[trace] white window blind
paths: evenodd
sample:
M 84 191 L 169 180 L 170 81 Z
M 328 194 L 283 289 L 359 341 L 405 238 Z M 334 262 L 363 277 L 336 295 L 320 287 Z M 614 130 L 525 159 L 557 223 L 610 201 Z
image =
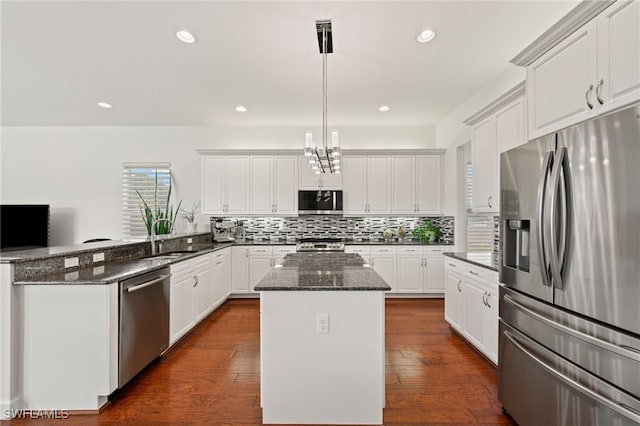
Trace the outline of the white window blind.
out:
M 468 212 L 471 212 L 473 210 L 473 206 L 472 201 L 473 201 L 472 194 L 473 172 L 472 163 L 468 162 L 466 165 L 465 186 L 466 192 L 466 207 Z
M 150 209 L 155 212 L 157 207 L 164 209 L 167 201 L 171 180 L 170 163 L 123 163 L 122 172 L 122 210 L 123 236 L 147 236 L 147 229 L 142 217 L 143 202 L 140 195 L 144 198 Z
M 491 253 L 493 248 L 494 221 L 493 216 L 485 214 L 468 214 L 468 220 L 467 235 L 468 239 L 467 252 L 478 252 Z

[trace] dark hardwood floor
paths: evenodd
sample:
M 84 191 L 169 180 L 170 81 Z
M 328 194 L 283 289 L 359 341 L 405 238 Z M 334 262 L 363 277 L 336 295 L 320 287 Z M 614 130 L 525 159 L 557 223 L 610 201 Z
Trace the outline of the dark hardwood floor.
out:
M 30 423 L 41 425 L 52 423 L 60 425 L 161 424 L 252 425 L 261 424 L 259 390 L 259 301 L 255 299 L 231 299 L 205 320 L 174 350 L 148 367 L 112 398 L 111 404 L 98 415 L 79 415 L 74 413 L 66 420 L 19 419 L 6 422 L 11 425 Z M 451 331 L 443 320 L 443 299 L 391 299 L 386 301 L 386 407 L 384 411 L 385 425 L 483 424 L 488 425 L 513 424 L 509 417 L 502 414 L 497 399 L 497 370 Z

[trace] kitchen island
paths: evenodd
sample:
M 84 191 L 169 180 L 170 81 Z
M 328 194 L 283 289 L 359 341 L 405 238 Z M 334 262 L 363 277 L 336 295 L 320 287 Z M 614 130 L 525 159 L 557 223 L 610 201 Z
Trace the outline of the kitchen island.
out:
M 382 424 L 385 398 L 385 374 L 384 345 L 385 319 L 384 311 L 385 291 L 391 290 L 388 284 L 357 254 L 347 254 L 338 252 L 318 253 L 290 253 L 264 277 L 255 288 L 261 295 L 261 403 L 264 423 L 331 424 Z

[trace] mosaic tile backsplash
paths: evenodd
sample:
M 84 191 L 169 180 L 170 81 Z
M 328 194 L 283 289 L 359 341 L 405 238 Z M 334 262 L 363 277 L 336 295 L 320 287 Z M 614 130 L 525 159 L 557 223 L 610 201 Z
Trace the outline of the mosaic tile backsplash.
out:
M 410 228 L 422 225 L 424 221 L 429 220 L 439 227 L 442 235 L 439 241 L 454 244 L 454 216 L 404 217 L 350 217 L 328 216 L 301 216 L 299 217 L 236 217 L 232 218 L 244 223 L 246 238 L 261 239 L 280 238 L 278 239 L 316 237 L 335 237 L 347 239 L 356 238 L 382 238 L 382 232 L 388 228 L 395 232 L 401 225 L 407 232 L 407 237 L 410 237 Z

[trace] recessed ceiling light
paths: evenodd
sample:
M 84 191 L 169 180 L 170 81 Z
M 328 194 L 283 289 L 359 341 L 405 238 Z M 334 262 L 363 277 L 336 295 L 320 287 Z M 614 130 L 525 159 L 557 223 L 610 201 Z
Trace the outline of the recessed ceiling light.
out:
M 196 40 L 195 38 L 189 31 L 185 30 L 181 30 L 176 33 L 176 37 L 181 41 L 185 43 L 189 43 L 190 44 L 195 42 Z
M 425 43 L 430 41 L 433 40 L 436 34 L 434 30 L 428 29 L 424 29 L 417 37 L 417 41 L 420 43 Z
M 97 105 L 103 108 L 108 108 L 106 109 L 112 108 L 112 105 L 108 103 L 104 102 L 98 102 Z
M 381 112 L 386 112 L 390 110 L 390 107 L 386 105 L 382 105 L 384 106 L 381 106 L 377 109 Z
M 247 108 L 246 107 L 242 105 L 239 105 L 235 107 L 235 110 L 238 112 L 246 112 L 247 110 Z

